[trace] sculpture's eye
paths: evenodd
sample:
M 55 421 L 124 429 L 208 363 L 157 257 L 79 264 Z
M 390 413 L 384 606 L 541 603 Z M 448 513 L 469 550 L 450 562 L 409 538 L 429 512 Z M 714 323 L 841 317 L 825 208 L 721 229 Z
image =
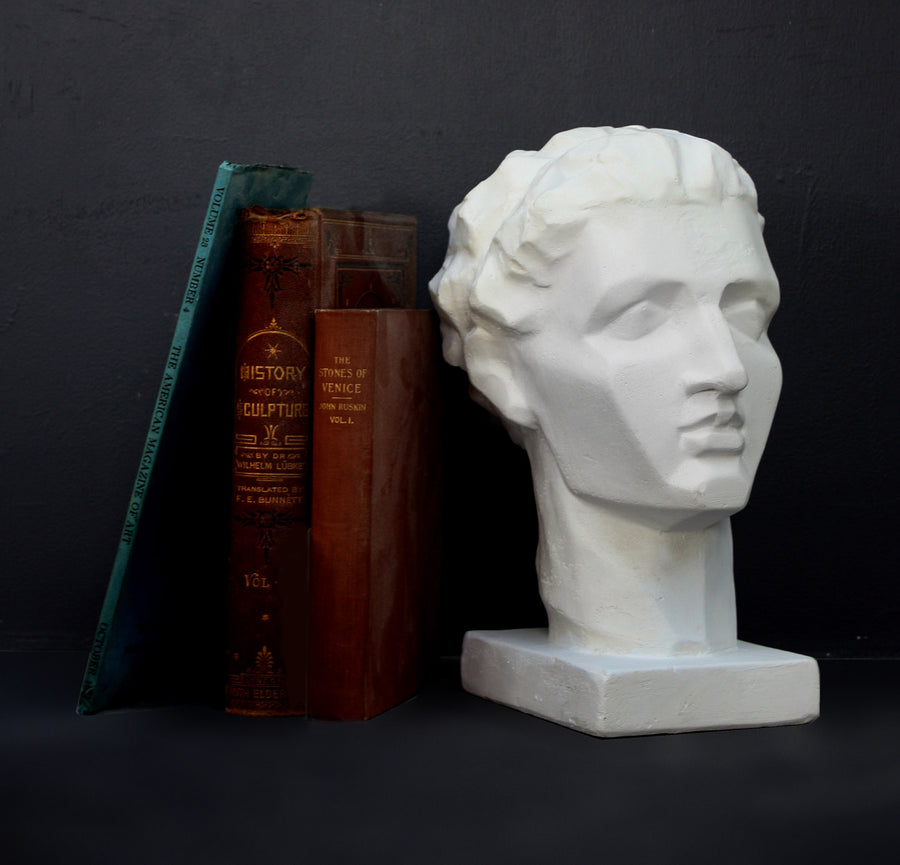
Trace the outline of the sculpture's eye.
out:
M 778 304 L 779 296 L 777 282 L 759 281 L 737 281 L 728 285 L 723 292 L 720 302 L 721 311 L 732 330 L 745 335 L 753 340 L 759 340 L 765 332 Z
M 680 305 L 683 289 L 682 284 L 664 282 L 648 284 L 642 281 L 626 283 L 607 292 L 590 318 L 590 331 L 621 340 L 636 340 L 648 335 L 662 326 L 671 318 L 676 307 Z
M 722 306 L 722 313 L 732 329 L 741 333 L 753 340 L 758 340 L 766 330 L 770 316 L 758 301 L 748 299 Z
M 635 340 L 647 335 L 654 331 L 665 323 L 670 315 L 670 310 L 653 300 L 645 298 L 634 303 L 622 310 L 604 325 L 604 332 L 616 338 L 626 340 Z

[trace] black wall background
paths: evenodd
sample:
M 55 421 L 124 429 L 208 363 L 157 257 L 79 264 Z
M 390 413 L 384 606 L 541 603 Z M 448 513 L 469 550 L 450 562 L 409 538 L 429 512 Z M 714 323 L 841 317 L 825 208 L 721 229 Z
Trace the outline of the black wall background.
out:
M 450 209 L 513 148 L 538 148 L 554 133 L 573 126 L 639 124 L 673 128 L 714 140 L 739 159 L 757 183 L 770 254 L 782 282 L 783 304 L 770 331 L 786 373 L 782 401 L 749 507 L 734 519 L 740 632 L 744 638 L 824 656 L 900 655 L 900 590 L 897 586 L 898 272 L 898 18 L 895 2 L 660 0 L 519 0 L 268 2 L 4 2 L 0 30 L 0 449 L 2 559 L 0 563 L 0 649 L 87 647 L 91 638 L 216 166 L 223 160 L 294 164 L 314 172 L 313 204 L 411 212 L 419 218 L 420 299 L 443 257 Z M 441 633 L 443 651 L 454 654 L 465 628 L 531 625 L 542 621 L 533 574 L 534 516 L 525 460 L 491 418 L 467 402 L 461 377 L 451 375 L 446 546 Z

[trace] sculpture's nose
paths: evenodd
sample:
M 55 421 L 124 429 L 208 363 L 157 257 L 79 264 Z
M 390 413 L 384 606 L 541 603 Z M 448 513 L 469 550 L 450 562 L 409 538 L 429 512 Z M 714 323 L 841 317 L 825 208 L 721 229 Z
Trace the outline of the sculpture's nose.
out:
M 721 310 L 717 306 L 698 309 L 693 325 L 691 352 L 692 357 L 685 376 L 685 383 L 689 394 L 705 390 L 713 390 L 725 393 L 737 393 L 745 388 L 749 381 L 746 369 L 738 353 L 732 331 Z

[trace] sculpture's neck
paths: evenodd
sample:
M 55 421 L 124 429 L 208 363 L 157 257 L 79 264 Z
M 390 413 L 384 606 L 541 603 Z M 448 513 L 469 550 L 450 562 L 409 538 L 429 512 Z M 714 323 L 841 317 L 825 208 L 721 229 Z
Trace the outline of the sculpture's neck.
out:
M 664 531 L 639 522 L 611 505 L 574 495 L 565 484 L 553 457 L 530 451 L 540 529 L 537 562 L 541 596 L 548 614 L 551 642 L 591 651 L 656 655 L 691 654 L 729 649 L 736 644 L 736 624 L 730 519 L 726 516 L 708 528 L 691 531 Z

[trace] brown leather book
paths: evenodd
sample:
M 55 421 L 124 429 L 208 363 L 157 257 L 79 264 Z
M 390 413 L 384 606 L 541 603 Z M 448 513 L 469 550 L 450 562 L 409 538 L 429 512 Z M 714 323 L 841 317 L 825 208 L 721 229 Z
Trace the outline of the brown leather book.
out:
M 308 633 L 308 564 L 310 501 L 310 436 L 314 309 L 322 307 L 409 307 L 415 304 L 416 225 L 414 217 L 316 208 L 297 211 L 275 211 L 253 208 L 241 212 L 242 254 L 236 363 L 232 483 L 232 532 L 229 581 L 226 711 L 242 715 L 293 715 L 306 713 Z
M 440 447 L 437 323 L 433 312 L 422 310 L 383 310 L 375 311 L 317 311 L 313 421 L 313 483 L 311 561 L 311 629 L 309 671 L 309 715 L 325 719 L 369 719 L 414 695 L 421 683 L 433 629 L 439 565 Z

